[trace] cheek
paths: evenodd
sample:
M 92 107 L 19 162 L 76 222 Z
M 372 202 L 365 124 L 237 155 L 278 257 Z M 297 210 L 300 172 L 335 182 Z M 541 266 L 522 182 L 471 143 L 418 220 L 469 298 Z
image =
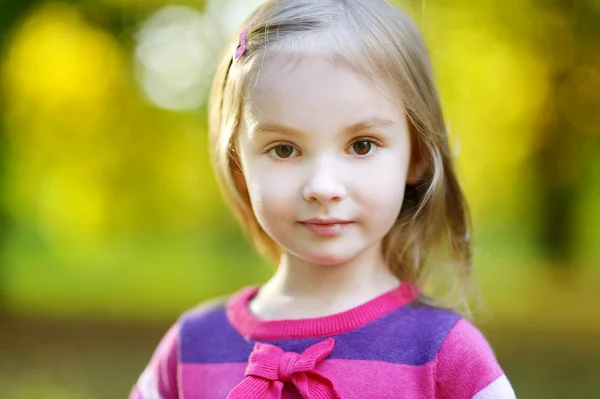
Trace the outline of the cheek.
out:
M 298 192 L 294 179 L 280 174 L 274 173 L 267 168 L 258 167 L 261 165 L 255 165 L 248 168 L 247 176 L 246 180 L 252 206 L 255 214 L 261 224 L 270 222 L 285 217 L 285 215 L 290 213 L 291 205 L 295 203 L 294 199 Z
M 380 177 L 372 180 L 378 180 L 374 185 L 373 189 L 365 200 L 365 201 L 370 209 L 376 209 L 379 211 L 374 213 L 377 219 L 388 220 L 392 223 L 396 220 L 400 212 L 403 203 L 405 187 L 401 179 L 391 179 L 388 177 Z
M 388 153 L 375 160 L 366 167 L 356 168 L 352 174 L 355 180 L 355 184 L 360 182 L 361 190 L 363 194 L 377 201 L 388 202 L 396 202 L 402 199 L 407 179 L 407 175 L 408 163 L 405 158 L 392 153 Z
M 375 162 L 368 168 L 363 168 L 354 172 L 353 176 L 354 196 L 362 206 L 369 213 L 369 217 L 382 223 L 385 222 L 393 223 L 397 218 L 400 212 L 404 198 L 408 164 L 403 157 L 394 156 L 383 157 Z M 377 210 L 377 212 L 369 211 L 371 210 Z

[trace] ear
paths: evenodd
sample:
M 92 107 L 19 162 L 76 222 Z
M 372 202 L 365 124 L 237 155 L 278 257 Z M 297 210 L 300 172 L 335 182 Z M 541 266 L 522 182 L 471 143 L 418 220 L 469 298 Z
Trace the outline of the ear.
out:
M 427 165 L 423 157 L 420 149 L 418 144 L 414 144 L 411 149 L 411 158 L 407 176 L 406 184 L 414 186 L 416 185 L 424 178 Z
M 409 185 L 416 186 L 422 178 L 422 177 L 424 173 L 424 168 L 422 163 L 420 163 L 415 165 L 411 165 L 411 167 L 409 170 L 407 177 L 406 184 Z

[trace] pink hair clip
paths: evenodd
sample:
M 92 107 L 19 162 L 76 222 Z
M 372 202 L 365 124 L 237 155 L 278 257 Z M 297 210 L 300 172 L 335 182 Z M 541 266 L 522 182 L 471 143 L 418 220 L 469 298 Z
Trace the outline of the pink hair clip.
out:
M 247 32 L 248 28 L 247 27 L 241 32 L 240 42 L 236 50 L 234 58 L 237 62 L 246 51 L 246 40 Z

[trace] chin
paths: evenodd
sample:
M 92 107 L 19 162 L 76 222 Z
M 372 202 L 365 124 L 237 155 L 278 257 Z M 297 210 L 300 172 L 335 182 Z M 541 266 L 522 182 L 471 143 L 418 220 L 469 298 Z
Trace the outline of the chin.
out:
M 299 251 L 297 252 L 291 252 L 297 257 L 307 262 L 318 265 L 329 266 L 335 266 L 347 263 L 351 261 L 356 258 L 356 254 L 352 254 L 346 253 L 343 254 L 323 251 L 316 253 L 308 251 Z

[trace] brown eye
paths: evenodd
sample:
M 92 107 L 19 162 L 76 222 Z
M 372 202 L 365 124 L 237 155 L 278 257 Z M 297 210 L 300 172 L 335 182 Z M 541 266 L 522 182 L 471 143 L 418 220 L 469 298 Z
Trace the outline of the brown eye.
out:
M 360 155 L 366 155 L 371 152 L 372 147 L 372 143 L 369 141 L 359 141 L 352 144 L 352 149 L 355 154 Z
M 288 158 L 293 155 L 294 151 L 293 147 L 289 145 L 279 145 L 275 147 L 274 146 L 273 150 L 278 158 Z

